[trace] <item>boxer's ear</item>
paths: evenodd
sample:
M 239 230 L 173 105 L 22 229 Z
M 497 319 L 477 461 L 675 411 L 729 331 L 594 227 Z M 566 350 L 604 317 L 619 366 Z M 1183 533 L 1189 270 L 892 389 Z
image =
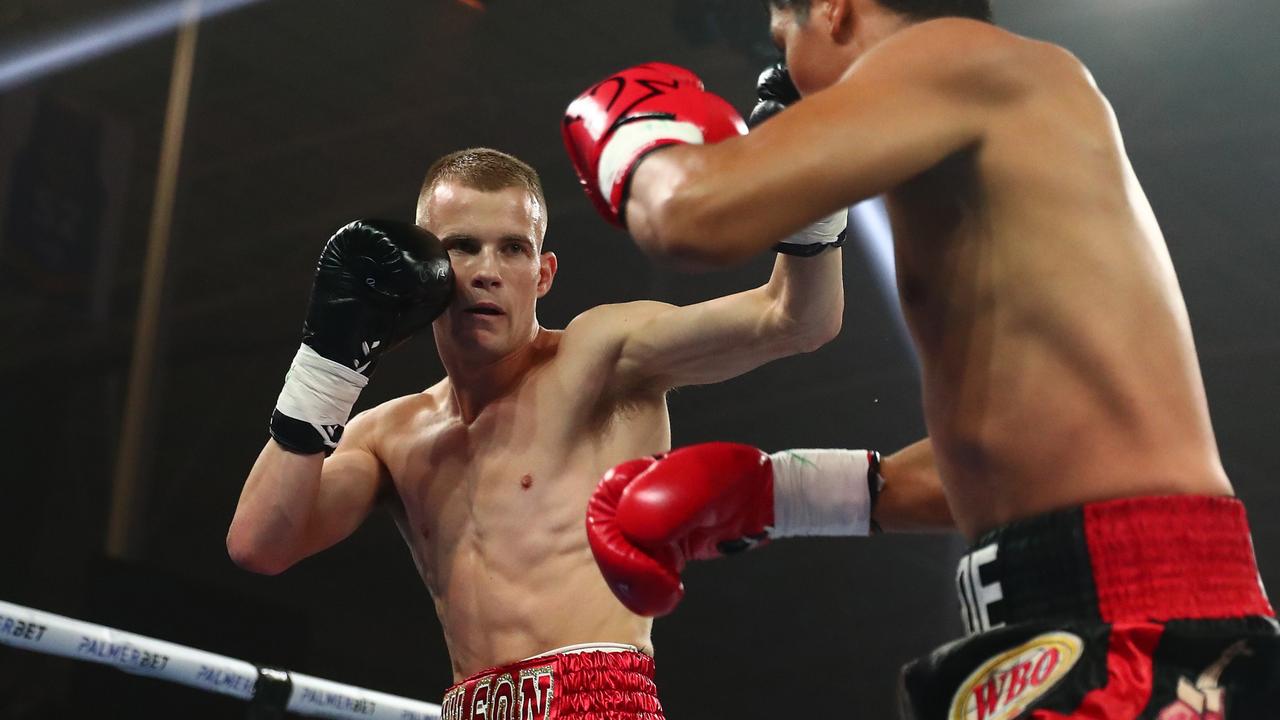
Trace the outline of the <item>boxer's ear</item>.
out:
M 858 15 L 855 11 L 855 6 L 876 0 L 821 0 L 815 10 L 827 33 L 835 43 L 843 45 L 847 43 L 852 39 Z
M 537 297 L 542 298 L 550 290 L 556 273 L 558 268 L 558 260 L 556 255 L 552 252 L 547 251 L 541 253 L 539 259 L 539 274 L 537 286 Z

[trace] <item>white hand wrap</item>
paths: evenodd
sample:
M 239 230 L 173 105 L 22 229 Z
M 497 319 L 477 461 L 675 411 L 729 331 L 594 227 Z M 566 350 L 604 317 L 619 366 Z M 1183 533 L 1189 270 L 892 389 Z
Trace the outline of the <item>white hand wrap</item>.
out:
M 823 449 L 801 449 L 783 451 L 770 455 L 774 479 L 774 524 L 770 537 L 807 536 L 865 536 L 871 533 L 874 496 L 883 485 L 883 479 L 871 469 L 878 466 L 878 454 L 864 450 Z
M 368 382 L 368 378 L 362 374 L 341 364 L 322 357 L 307 345 L 302 343 L 286 376 L 285 382 L 277 401 L 276 409 L 283 415 L 317 426 L 328 425 L 346 425 L 359 394 Z
M 848 226 L 848 209 L 842 209 L 829 216 L 815 222 L 780 242 L 775 248 L 778 252 L 806 257 L 818 254 L 829 247 L 838 247 L 843 244 Z

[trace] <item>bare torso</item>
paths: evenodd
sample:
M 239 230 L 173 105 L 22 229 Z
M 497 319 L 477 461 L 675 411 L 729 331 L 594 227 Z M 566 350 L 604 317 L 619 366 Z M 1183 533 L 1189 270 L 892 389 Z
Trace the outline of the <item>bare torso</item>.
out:
M 979 148 L 956 155 L 889 194 L 888 205 L 895 234 L 900 298 L 922 358 L 926 418 L 955 519 L 969 537 L 1017 518 L 1093 500 L 1141 494 L 1231 492 L 1216 449 L 1187 314 L 1161 232 L 1126 157 L 1111 109 L 1081 66 L 1064 51 L 1042 43 L 1011 38 L 1008 61 L 1026 69 L 1029 97 L 998 119 Z
M 446 637 L 456 678 L 567 645 L 588 642 L 626 643 L 649 651 L 651 621 L 628 612 L 614 597 L 602 579 L 587 544 L 584 522 L 586 503 L 604 470 L 624 460 L 665 450 L 670 446 L 669 422 L 663 395 L 621 402 L 605 398 L 607 388 L 598 387 L 593 358 L 563 352 L 560 331 L 540 331 L 533 367 L 507 392 L 485 405 L 468 423 L 461 414 L 448 379 L 418 395 L 402 398 L 382 406 L 375 452 L 390 473 L 399 501 L 397 522 L 433 599 Z

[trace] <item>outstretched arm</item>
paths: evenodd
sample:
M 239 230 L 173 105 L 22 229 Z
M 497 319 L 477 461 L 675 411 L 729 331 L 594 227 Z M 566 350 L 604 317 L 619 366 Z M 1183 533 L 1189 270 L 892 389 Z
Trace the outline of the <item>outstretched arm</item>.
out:
M 869 534 L 880 521 L 892 530 L 949 528 L 950 519 L 936 469 L 932 465 L 932 449 L 927 438 L 881 461 L 876 453 L 863 450 L 789 450 L 768 455 L 753 447 L 732 443 L 708 443 L 681 448 L 662 456 L 632 460 L 606 473 L 588 505 L 587 537 L 603 575 L 619 599 L 635 613 L 653 616 L 671 612 L 684 594 L 680 574 L 688 560 L 707 559 L 749 548 L 769 539 L 796 536 L 856 536 Z
M 609 385 L 625 393 L 637 390 L 665 390 L 681 386 L 718 382 L 744 373 L 774 359 L 816 349 L 835 337 L 840 330 L 844 305 L 841 252 L 837 248 L 809 258 L 779 255 L 769 282 L 751 290 L 684 307 L 646 301 L 598 307 L 583 314 L 567 327 L 565 343 L 570 347 L 591 343 L 598 347 L 590 354 L 613 358 L 608 371 Z
M 900 32 L 863 56 L 840 82 L 801 101 L 751 134 L 708 145 L 679 145 L 648 154 L 635 168 L 625 209 L 626 226 L 638 244 L 650 253 L 694 264 L 733 265 L 769 248 L 777 239 L 828 213 L 892 189 L 955 154 L 979 146 L 996 108 L 1019 94 L 1007 71 L 992 72 L 1004 40 L 999 30 L 980 23 L 954 20 L 923 24 Z
M 881 529 L 887 532 L 920 532 L 953 530 L 955 526 L 936 464 L 931 439 L 927 437 L 882 458 L 880 472 L 885 481 L 872 516 Z

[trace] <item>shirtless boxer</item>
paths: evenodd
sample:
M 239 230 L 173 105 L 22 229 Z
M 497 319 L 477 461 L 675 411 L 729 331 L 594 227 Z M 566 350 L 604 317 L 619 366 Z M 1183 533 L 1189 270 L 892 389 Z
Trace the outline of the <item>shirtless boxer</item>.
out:
M 570 156 L 595 204 L 650 253 L 704 266 L 735 263 L 763 250 L 775 238 L 842 206 L 884 193 L 895 235 L 900 298 L 921 358 L 925 415 L 952 512 L 974 547 L 960 564 L 957 583 L 970 636 L 904 669 L 904 714 L 913 718 L 1272 718 L 1280 704 L 1280 657 L 1274 615 L 1260 585 L 1245 516 L 1220 463 L 1184 304 L 1159 227 L 1127 159 L 1112 111 L 1079 61 L 1060 48 L 995 28 L 986 0 L 770 0 L 771 30 L 803 100 L 743 138 L 721 119 L 722 104 L 686 71 L 645 65 L 618 73 L 584 93 L 568 107 L 564 129 Z M 820 465 L 808 486 L 776 483 L 777 464 L 751 448 L 713 444 L 619 467 L 603 484 L 596 500 L 601 567 L 622 595 L 660 597 L 678 592 L 678 570 L 686 559 L 716 555 L 718 544 L 767 532 L 776 509 L 822 497 L 840 478 Z
M 588 498 L 603 471 L 626 458 L 668 450 L 671 438 L 664 393 L 672 387 L 721 381 L 779 357 L 817 348 L 839 332 L 843 301 L 840 254 L 836 248 L 808 258 L 779 255 L 771 280 L 760 288 L 685 308 L 645 301 L 597 307 L 581 314 L 562 331 L 542 328 L 536 319 L 536 302 L 551 289 L 558 260 L 542 246 L 548 216 L 539 180 L 529 166 L 497 151 L 477 149 L 446 156 L 429 170 L 418 203 L 417 225 L 374 222 L 352 224 L 335 235 L 322 256 L 301 346 L 272 417 L 271 437 L 248 476 L 226 543 L 235 562 L 255 572 L 276 573 L 350 535 L 383 497 L 390 500 L 400 528 L 437 608 L 458 684 L 444 697 L 444 718 L 521 717 L 595 716 L 653 718 L 661 714 L 651 677 L 650 620 L 631 613 L 614 599 L 590 556 L 582 521 Z M 421 393 L 398 398 L 361 413 L 339 431 L 381 351 L 443 310 L 431 328 L 447 377 Z M 890 457 L 882 470 L 889 485 L 913 486 L 915 469 Z M 808 233 L 792 239 L 819 248 L 836 236 Z M 341 434 L 331 457 L 322 452 Z

